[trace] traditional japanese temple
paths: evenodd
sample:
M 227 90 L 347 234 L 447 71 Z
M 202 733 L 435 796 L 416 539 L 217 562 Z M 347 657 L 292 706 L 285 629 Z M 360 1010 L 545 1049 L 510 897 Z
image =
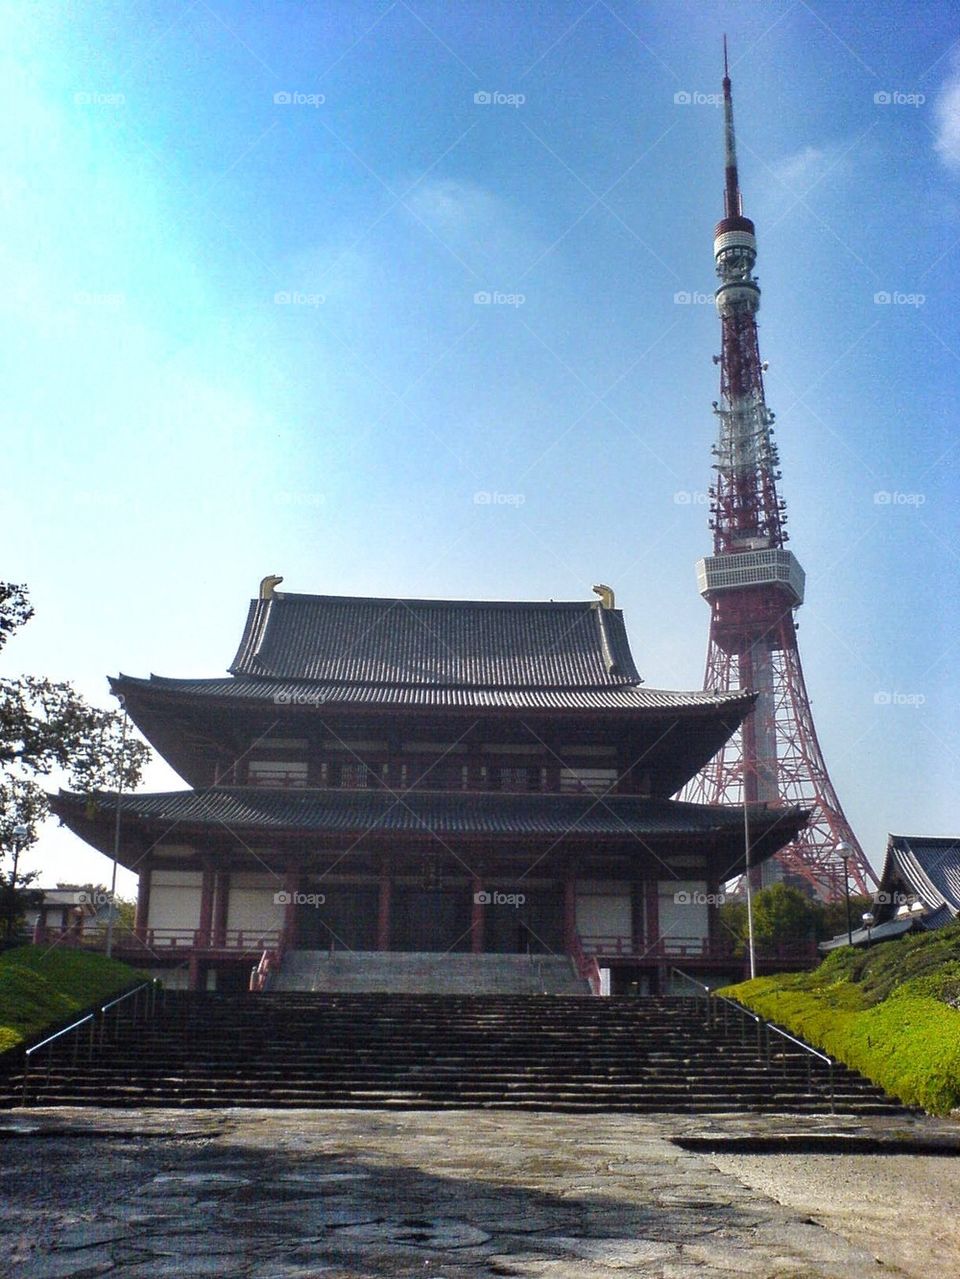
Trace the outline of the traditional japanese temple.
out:
M 794 838 L 806 818 L 802 811 L 758 805 L 744 809 L 686 804 L 670 798 L 714 755 L 753 707 L 752 693 L 669 692 L 645 687 L 633 662 L 623 618 L 608 587 L 597 587 L 598 600 L 541 603 L 380 599 L 281 593 L 273 576 L 251 603 L 237 654 L 226 678 L 115 677 L 111 682 L 138 728 L 193 789 L 120 797 L 104 794 L 91 801 L 62 791 L 52 806 L 69 828 L 110 857 L 119 828 L 119 862 L 140 876 L 135 932 L 117 942 L 158 973 L 176 971 L 195 988 L 237 989 L 265 951 L 279 963 L 293 950 L 563 954 L 611 969 L 614 989 L 662 989 L 671 963 L 702 974 L 730 968 L 732 941 L 720 935 L 715 904 L 720 885 L 745 870 L 745 816 L 754 865 Z

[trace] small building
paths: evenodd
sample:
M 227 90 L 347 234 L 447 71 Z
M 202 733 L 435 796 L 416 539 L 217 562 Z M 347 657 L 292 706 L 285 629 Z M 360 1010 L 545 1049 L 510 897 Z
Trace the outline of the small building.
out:
M 266 949 L 564 954 L 611 969 L 613 990 L 666 988 L 671 964 L 700 976 L 739 972 L 731 942 L 718 926 L 716 906 L 721 884 L 744 870 L 744 809 L 682 803 L 671 798 L 722 746 L 754 705 L 751 692 L 674 692 L 645 687 L 634 664 L 622 615 L 605 587 L 600 600 L 555 603 L 404 600 L 279 593 L 268 578 L 250 608 L 236 657 L 225 678 L 118 677 L 111 682 L 138 727 L 192 789 L 169 793 L 124 795 L 120 801 L 120 862 L 140 875 L 135 931 L 117 936 L 116 947 L 159 972 L 183 966 L 192 987 L 238 988 Z M 62 791 L 52 807 L 73 832 L 110 856 L 118 801 L 106 793 L 92 802 Z M 794 837 L 806 819 L 800 810 L 758 804 L 748 812 L 753 864 L 761 863 Z
M 936 930 L 951 922 L 960 914 L 960 837 L 891 835 L 888 839 L 883 868 L 872 911 L 874 922 L 869 928 L 858 925 L 852 931 L 852 944 L 867 945 L 901 936 L 910 931 Z M 845 932 L 821 944 L 820 950 L 827 951 L 850 943 Z
M 89 885 L 58 883 L 56 887 L 30 889 L 32 900 L 23 912 L 23 933 L 39 941 L 51 940 L 80 942 L 98 935 L 107 922 L 105 909 L 98 899 L 101 895 Z

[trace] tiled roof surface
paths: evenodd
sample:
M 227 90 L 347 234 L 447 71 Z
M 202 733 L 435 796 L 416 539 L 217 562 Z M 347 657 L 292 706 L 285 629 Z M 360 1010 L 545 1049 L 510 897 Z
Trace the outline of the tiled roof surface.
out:
M 950 916 L 956 916 L 960 909 L 960 838 L 946 837 L 922 837 L 890 835 L 883 877 L 884 883 L 890 871 L 896 869 L 930 908 L 945 908 Z M 925 921 L 929 926 L 934 922 L 929 915 Z
M 601 608 L 597 602 L 504 603 L 357 598 L 278 593 L 272 599 L 251 601 L 245 630 L 231 670 L 234 674 L 349 684 L 470 689 L 616 689 L 641 682 L 632 658 L 621 611 Z
M 193 697 L 271 702 L 279 706 L 330 706 L 344 705 L 440 707 L 474 709 L 616 710 L 621 709 L 675 710 L 745 705 L 752 699 L 749 693 L 678 692 L 635 685 L 592 688 L 507 688 L 445 687 L 433 685 L 401 686 L 386 684 L 345 684 L 242 676 L 210 679 L 175 679 L 153 676 L 148 680 L 122 676 L 114 682 L 118 692 L 137 687 Z
M 341 834 L 393 833 L 450 835 L 563 836 L 699 835 L 741 830 L 743 811 L 634 796 L 559 795 L 409 791 L 399 796 L 385 790 L 274 790 L 255 788 L 218 788 L 203 792 L 191 791 L 125 795 L 121 801 L 122 813 L 168 824 L 201 823 L 224 829 L 293 829 Z M 785 842 L 803 822 L 797 810 L 774 812 L 757 807 L 751 822 L 758 834 L 782 821 Z M 82 798 L 63 792 L 52 800 L 56 811 L 75 822 L 86 811 Z M 99 811 L 114 812 L 114 797 L 106 795 L 99 798 Z

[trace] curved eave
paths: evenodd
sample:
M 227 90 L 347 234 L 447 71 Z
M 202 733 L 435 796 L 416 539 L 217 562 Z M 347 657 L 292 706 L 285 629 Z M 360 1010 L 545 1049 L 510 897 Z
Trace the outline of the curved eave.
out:
M 191 791 L 122 796 L 120 863 L 135 871 L 143 853 L 161 842 L 232 845 L 242 849 L 262 843 L 308 853 L 324 847 L 366 850 L 439 843 L 445 849 L 451 842 L 508 851 L 518 847 L 635 850 L 639 861 L 657 860 L 657 850 L 707 852 L 719 880 L 743 873 L 742 810 L 628 796 L 609 797 L 409 791 L 399 805 L 389 793 L 374 791 L 326 791 L 219 788 L 201 793 Z M 50 798 L 52 810 L 72 831 L 103 853 L 112 854 L 116 815 L 115 795 L 98 795 L 91 801 L 64 791 Z M 807 814 L 797 809 L 750 808 L 752 861 L 757 865 L 790 841 L 805 824 Z

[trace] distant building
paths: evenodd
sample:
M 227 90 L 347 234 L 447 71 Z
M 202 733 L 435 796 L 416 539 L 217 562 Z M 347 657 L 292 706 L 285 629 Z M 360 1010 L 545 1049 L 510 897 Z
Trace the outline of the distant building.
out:
M 936 930 L 951 922 L 960 914 L 960 837 L 939 837 L 891 835 L 888 839 L 884 864 L 872 912 L 875 922 L 870 928 L 862 927 L 859 918 L 852 933 L 853 945 L 866 945 L 900 936 L 910 931 Z M 844 932 L 822 944 L 820 949 L 826 951 L 848 944 L 848 934 Z
M 611 970 L 613 989 L 666 987 L 672 963 L 710 977 L 740 968 L 716 915 L 722 883 L 744 871 L 744 809 L 691 804 L 670 799 L 715 754 L 754 706 L 752 692 L 673 692 L 643 687 L 611 590 L 598 588 L 601 601 L 503 603 L 355 598 L 279 593 L 267 578 L 253 603 L 229 677 L 212 679 L 118 678 L 112 682 L 138 727 L 194 790 L 122 796 L 119 861 L 140 876 L 135 931 L 116 935 L 117 952 L 161 973 L 177 968 L 193 988 L 237 989 L 266 951 L 318 950 L 559 954 Z M 114 844 L 117 800 L 60 793 L 52 807 L 72 831 L 109 856 Z M 807 815 L 796 809 L 757 803 L 748 812 L 753 864 L 760 864 L 797 835 Z
M 23 932 L 38 940 L 53 941 L 62 938 L 88 939 L 97 934 L 107 925 L 106 906 L 97 899 L 106 896 L 89 885 L 59 883 L 56 887 L 31 889 L 35 902 L 23 911 Z

